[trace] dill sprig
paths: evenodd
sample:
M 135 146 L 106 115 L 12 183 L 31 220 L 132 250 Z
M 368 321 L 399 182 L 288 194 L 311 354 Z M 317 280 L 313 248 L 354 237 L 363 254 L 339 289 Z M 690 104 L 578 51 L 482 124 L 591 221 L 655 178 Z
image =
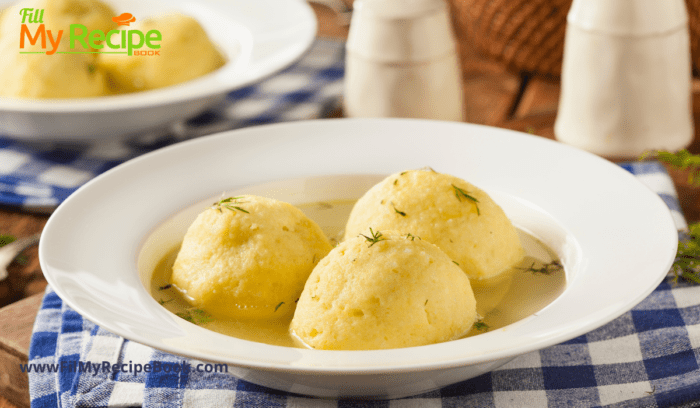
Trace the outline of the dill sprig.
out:
M 222 207 L 226 208 L 232 211 L 236 211 L 237 210 L 245 213 L 249 213 L 248 211 L 237 205 L 244 203 L 236 201 L 243 197 L 239 196 L 237 197 L 231 197 L 225 198 L 213 204 L 213 207 L 219 210 L 219 212 L 222 212 Z
M 563 266 L 557 259 L 549 263 L 545 264 L 535 268 L 536 262 L 533 262 L 531 266 L 527 268 L 516 268 L 526 272 L 530 272 L 534 274 L 550 275 L 554 273 L 559 272 L 563 270 Z
M 203 310 L 198 308 L 190 308 L 182 312 L 175 313 L 177 316 L 194 324 L 198 325 L 202 325 L 209 322 L 213 321 L 213 318 L 210 314 Z
M 483 331 L 488 331 L 490 327 L 489 325 L 483 322 L 483 320 L 479 319 L 473 325 L 476 330 Z
M 15 241 L 16 241 L 17 238 L 11 235 L 0 234 L 0 247 L 7 245 Z M 16 257 L 15 256 L 14 262 L 22 266 L 26 265 L 29 261 L 29 259 L 26 255 L 22 254 L 21 254 Z
M 279 302 L 281 303 L 277 304 L 274 310 L 275 313 L 285 302 Z
M 406 217 L 407 214 L 403 211 L 398 210 L 392 202 L 392 206 L 395 212 L 396 213 L 404 217 Z
M 674 275 L 673 283 L 677 283 L 680 278 L 682 278 L 693 283 L 700 284 L 700 223 L 689 224 L 689 230 L 687 234 L 679 240 L 677 255 L 671 270 Z
M 369 229 L 371 234 L 371 238 L 363 234 L 359 234 L 363 237 L 370 243 L 369 248 L 378 242 L 387 239 L 384 237 L 380 231 L 374 232 L 371 227 Z
M 663 151 L 654 151 L 646 152 L 640 156 L 639 160 L 654 159 L 660 162 L 665 163 L 674 168 L 681 170 L 689 170 L 687 180 L 689 184 L 696 186 L 700 186 L 700 155 L 691 154 L 687 149 L 683 149 L 674 153 Z
M 16 239 L 16 237 L 9 235 L 0 234 L 0 247 L 11 243 L 15 241 Z
M 453 187 L 455 191 L 455 196 L 459 199 L 457 200 L 462 201 L 462 198 L 465 198 L 471 201 L 475 204 L 477 215 L 480 215 L 480 211 L 478 206 L 479 200 L 474 197 L 470 195 L 462 189 L 452 184 L 452 188 Z
M 418 236 L 414 236 L 413 234 L 409 233 L 406 235 L 406 239 L 411 239 L 409 240 L 414 241 L 416 237 L 417 238 L 420 240 L 422 239 Z
M 687 233 L 679 239 L 677 254 L 671 269 L 674 276 L 673 282 L 677 284 L 680 278 L 695 284 L 700 284 L 700 222 L 689 224 L 689 229 Z M 688 170 L 687 180 L 688 184 L 695 187 L 700 186 L 700 155 L 692 154 L 686 148 L 674 153 L 665 151 L 653 151 L 647 152 L 640 156 L 639 160 L 654 159 L 678 170 Z

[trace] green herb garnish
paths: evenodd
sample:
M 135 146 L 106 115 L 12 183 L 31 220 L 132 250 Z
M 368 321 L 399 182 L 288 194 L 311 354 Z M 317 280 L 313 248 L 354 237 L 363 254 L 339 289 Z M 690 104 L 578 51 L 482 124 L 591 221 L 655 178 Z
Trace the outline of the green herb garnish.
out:
M 394 209 L 395 213 L 396 213 L 404 217 L 406 217 L 406 213 L 397 209 L 393 204 L 392 202 L 392 206 Z
M 195 308 L 191 308 L 184 311 L 176 313 L 177 316 L 182 318 L 194 324 L 201 325 L 213 321 L 213 317 L 205 311 L 201 309 Z
M 674 275 L 673 283 L 677 283 L 680 277 L 693 283 L 700 284 L 700 223 L 689 224 L 689 229 L 688 234 L 680 239 L 678 245 L 678 249 L 675 261 L 671 269 Z
M 0 247 L 11 243 L 15 241 L 16 239 L 17 238 L 11 235 L 0 235 Z
M 459 199 L 457 200 L 462 201 L 462 198 L 465 198 L 473 202 L 476 208 L 477 214 L 478 215 L 480 215 L 480 211 L 478 205 L 479 201 L 474 197 L 470 195 L 462 189 L 452 184 L 452 188 L 453 187 L 455 191 L 455 196 Z
M 237 210 L 245 213 L 249 213 L 249 212 L 237 205 L 243 203 L 236 200 L 243 198 L 240 196 L 238 197 L 229 197 L 221 200 L 213 204 L 214 208 L 215 208 L 222 212 L 221 208 L 223 207 L 233 211 Z
M 166 301 L 166 300 L 161 299 L 160 301 L 159 299 L 159 304 L 161 305 L 165 305 L 165 304 L 170 302 L 174 300 L 175 299 L 170 299 Z
M 24 266 L 28 264 L 29 260 L 29 259 L 26 255 L 22 254 L 22 255 L 17 256 L 14 261 L 15 262 L 19 265 Z
M 363 237 L 370 243 L 369 248 L 378 242 L 387 239 L 384 237 L 380 231 L 374 232 L 371 227 L 369 229 L 371 234 L 371 238 L 363 234 L 359 234 Z
M 680 278 L 695 284 L 700 284 L 700 222 L 695 223 L 691 223 L 687 233 L 682 233 L 678 244 L 678 248 L 675 260 L 671 270 L 674 275 L 673 282 L 677 284 Z M 683 149 L 674 153 L 663 151 L 655 151 L 647 152 L 640 156 L 639 160 L 653 159 L 666 164 L 675 169 L 688 171 L 687 181 L 689 185 L 696 187 L 700 186 L 700 155 L 691 154 L 687 149 Z
M 700 186 L 700 155 L 695 155 L 684 149 L 674 153 L 663 151 L 652 151 L 644 153 L 640 156 L 639 160 L 654 159 L 660 162 L 665 163 L 674 168 L 681 170 L 689 170 L 687 182 L 695 186 Z
M 481 320 L 479 320 L 474 323 L 474 327 L 476 330 L 483 331 L 488 331 L 490 327 L 489 326 L 489 325 L 485 323 Z
M 275 307 L 274 312 L 275 312 L 286 302 L 281 302 Z
M 0 235 L 0 247 L 7 245 L 15 241 L 16 241 L 17 238 L 11 235 Z M 29 258 L 25 255 L 24 254 L 20 254 L 12 261 L 20 265 L 24 266 L 25 265 L 29 262 Z
M 545 264 L 539 267 L 535 267 L 536 263 L 537 262 L 533 262 L 531 266 L 527 268 L 518 268 L 518 269 L 535 274 L 551 275 L 552 274 L 563 270 L 563 265 L 557 260 L 552 261 L 552 262 Z
M 407 239 L 411 239 L 412 242 L 413 240 L 414 242 L 415 238 L 422 239 L 418 236 L 415 236 L 410 233 L 409 232 L 406 236 Z
M 452 262 L 458 266 L 459 266 L 459 262 L 458 264 L 457 262 L 453 260 Z

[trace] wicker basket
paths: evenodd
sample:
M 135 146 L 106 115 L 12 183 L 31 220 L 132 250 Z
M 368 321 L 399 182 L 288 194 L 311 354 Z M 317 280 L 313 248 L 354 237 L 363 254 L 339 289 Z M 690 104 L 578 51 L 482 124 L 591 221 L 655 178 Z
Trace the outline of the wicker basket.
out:
M 544 75 L 559 76 L 561 72 L 563 49 L 566 25 L 566 16 L 573 0 L 450 0 L 456 35 L 461 44 L 473 43 L 480 50 L 506 64 L 510 69 L 520 72 L 524 71 Z

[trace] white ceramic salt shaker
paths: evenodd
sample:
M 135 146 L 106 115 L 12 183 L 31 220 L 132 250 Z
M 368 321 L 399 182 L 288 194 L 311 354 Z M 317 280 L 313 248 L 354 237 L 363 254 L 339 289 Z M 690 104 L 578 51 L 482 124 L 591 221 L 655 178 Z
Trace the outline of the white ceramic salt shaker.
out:
M 444 0 L 356 0 L 346 47 L 346 59 L 344 105 L 345 115 L 349 117 L 407 117 L 459 121 L 463 120 L 463 101 L 461 71 L 447 7 Z
M 561 83 L 559 108 L 554 131 L 558 140 L 609 158 L 635 158 L 647 150 L 663 150 L 674 151 L 689 145 L 693 137 L 693 123 L 691 103 L 691 68 L 687 13 L 684 0 L 574 0 L 568 15 Z

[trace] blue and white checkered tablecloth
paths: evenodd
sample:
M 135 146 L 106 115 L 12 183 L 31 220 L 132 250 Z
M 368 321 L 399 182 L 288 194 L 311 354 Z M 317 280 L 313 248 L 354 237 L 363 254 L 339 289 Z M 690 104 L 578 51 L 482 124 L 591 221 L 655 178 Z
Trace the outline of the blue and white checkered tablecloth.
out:
M 101 407 L 110 406 L 179 407 L 393 407 L 493 407 L 497 408 L 540 407 L 700 407 L 700 286 L 685 283 L 673 284 L 669 278 L 657 287 L 651 295 L 629 312 L 601 328 L 561 344 L 520 356 L 491 373 L 418 396 L 387 401 L 322 400 L 271 390 L 238 379 L 228 374 L 175 370 L 145 373 L 80 372 L 76 362 L 107 362 L 114 364 L 189 365 L 193 367 L 204 363 L 164 353 L 127 340 L 105 331 L 66 306 L 49 286 L 35 323 L 29 355 L 29 364 L 52 364 L 58 372 L 36 372 L 36 367 L 29 374 L 31 407 Z M 660 164 L 652 162 L 622 165 L 664 198 L 680 230 L 686 227 L 672 182 Z
M 50 211 L 83 184 L 103 172 L 127 160 L 152 150 L 190 138 L 253 125 L 325 117 L 341 104 L 344 68 L 344 42 L 318 39 L 304 56 L 290 68 L 257 84 L 230 93 L 225 102 L 195 118 L 155 132 L 138 135 L 127 140 L 109 140 L 87 143 L 55 143 L 19 141 L 0 135 L 0 205 L 19 206 L 32 211 Z

